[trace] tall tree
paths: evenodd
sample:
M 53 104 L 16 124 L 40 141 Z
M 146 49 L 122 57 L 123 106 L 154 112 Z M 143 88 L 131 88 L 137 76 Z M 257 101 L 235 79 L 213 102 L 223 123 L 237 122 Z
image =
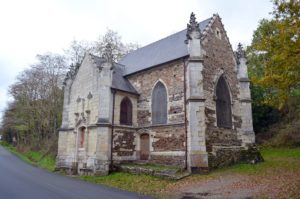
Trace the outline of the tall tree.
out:
M 125 43 L 121 40 L 121 36 L 117 32 L 107 28 L 107 32 L 103 35 L 99 36 L 97 41 L 90 42 L 86 41 L 81 41 L 73 40 L 70 44 L 69 48 L 65 50 L 66 57 L 70 66 L 69 70 L 75 72 L 77 71 L 84 57 L 84 53 L 91 53 L 110 60 L 114 62 L 118 62 L 123 56 L 139 48 L 139 44 L 135 43 Z
M 93 46 L 92 42 L 84 41 L 79 41 L 74 39 L 70 44 L 69 48 L 65 50 L 66 58 L 68 59 L 68 63 L 73 66 L 78 65 L 82 62 L 85 53 L 91 51 L 93 47 Z
M 255 71 L 252 77 L 252 81 L 266 89 L 265 103 L 282 108 L 290 96 L 294 94 L 299 87 L 300 77 L 300 7 L 300 2 L 297 0 L 273 0 L 274 6 L 273 19 L 269 20 L 265 19 L 261 21 L 259 26 L 254 33 L 252 43 L 248 52 L 257 63 L 254 65 L 255 69 L 251 71 Z
M 137 43 L 126 43 L 122 42 L 121 37 L 117 32 L 110 29 L 108 29 L 106 33 L 104 35 L 100 35 L 97 41 L 95 42 L 94 43 L 92 52 L 97 55 L 101 57 L 107 57 L 106 53 L 107 54 L 109 54 L 113 57 L 111 57 L 112 61 L 116 62 L 120 60 L 124 55 L 140 47 Z
M 65 59 L 63 56 L 49 53 L 42 55 L 37 55 L 38 62 L 24 71 L 17 77 L 17 82 L 10 86 L 9 93 L 14 99 L 13 103 L 9 104 L 8 108 L 5 112 L 2 127 L 7 135 L 10 135 L 5 137 L 11 138 L 13 134 L 16 137 L 19 145 L 35 147 L 39 148 L 43 145 L 51 144 L 51 140 L 56 140 L 57 134 L 57 128 L 60 126 L 61 118 L 63 96 L 62 89 L 62 83 L 67 69 Z

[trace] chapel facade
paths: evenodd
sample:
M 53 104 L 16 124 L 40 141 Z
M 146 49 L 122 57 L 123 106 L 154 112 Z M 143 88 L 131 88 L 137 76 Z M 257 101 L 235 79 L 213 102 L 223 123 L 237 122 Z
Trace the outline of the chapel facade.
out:
M 155 42 L 130 53 L 121 59 L 117 64 L 104 57 L 102 58 L 86 53 L 82 63 L 78 70 L 69 72 L 65 81 L 63 119 L 59 134 L 57 164 L 57 169 L 69 169 L 79 172 L 88 171 L 96 175 L 107 175 L 112 166 L 125 162 L 146 162 L 158 164 L 172 165 L 184 168 L 192 172 L 200 172 L 238 162 L 256 161 L 249 154 L 255 143 L 255 136 L 252 124 L 251 99 L 245 54 L 240 44 L 237 52 L 233 52 L 220 17 L 217 15 L 198 23 L 193 12 L 186 29 Z

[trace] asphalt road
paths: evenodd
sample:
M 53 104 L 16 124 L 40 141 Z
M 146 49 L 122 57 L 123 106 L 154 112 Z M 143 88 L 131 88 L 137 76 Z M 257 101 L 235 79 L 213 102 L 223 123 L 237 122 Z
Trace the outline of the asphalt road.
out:
M 0 199 L 122 199 L 147 198 L 147 197 L 128 192 L 99 185 L 89 183 L 68 177 L 48 172 L 28 164 L 24 162 L 14 155 L 8 152 L 0 145 Z

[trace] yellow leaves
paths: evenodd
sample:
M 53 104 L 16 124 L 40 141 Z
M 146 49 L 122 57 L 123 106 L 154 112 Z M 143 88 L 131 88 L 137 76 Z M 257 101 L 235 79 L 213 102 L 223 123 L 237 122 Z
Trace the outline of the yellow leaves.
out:
M 274 105 L 281 108 L 290 95 L 291 90 L 295 88 L 300 83 L 300 43 L 299 39 L 300 33 L 300 19 L 294 17 L 291 19 L 292 14 L 288 15 L 286 15 L 270 20 L 262 20 L 254 34 L 252 43 L 249 49 L 253 51 L 265 51 L 266 53 L 262 60 L 257 59 L 255 62 L 250 60 L 250 63 L 263 66 L 258 67 L 261 69 L 260 76 L 257 76 L 257 73 L 249 73 L 254 76 L 250 77 L 254 84 L 260 85 L 268 90 L 265 97 L 266 104 Z M 288 9 L 283 8 L 284 12 L 293 11 L 292 6 L 294 5 L 288 5 Z M 286 1 L 279 1 L 277 6 L 281 6 Z M 277 10 L 278 13 L 283 12 Z

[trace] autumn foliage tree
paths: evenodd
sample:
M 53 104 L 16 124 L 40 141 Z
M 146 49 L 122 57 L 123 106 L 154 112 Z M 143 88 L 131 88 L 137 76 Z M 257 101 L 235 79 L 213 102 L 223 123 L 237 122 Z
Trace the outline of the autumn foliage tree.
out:
M 274 0 L 274 11 L 272 12 L 273 18 L 269 20 L 263 19 L 257 29 L 254 33 L 252 43 L 248 49 L 248 53 L 250 58 L 250 70 L 251 80 L 257 85 L 263 88 L 265 92 L 264 95 L 264 103 L 282 109 L 290 97 L 299 94 L 300 82 L 300 2 L 297 0 Z

